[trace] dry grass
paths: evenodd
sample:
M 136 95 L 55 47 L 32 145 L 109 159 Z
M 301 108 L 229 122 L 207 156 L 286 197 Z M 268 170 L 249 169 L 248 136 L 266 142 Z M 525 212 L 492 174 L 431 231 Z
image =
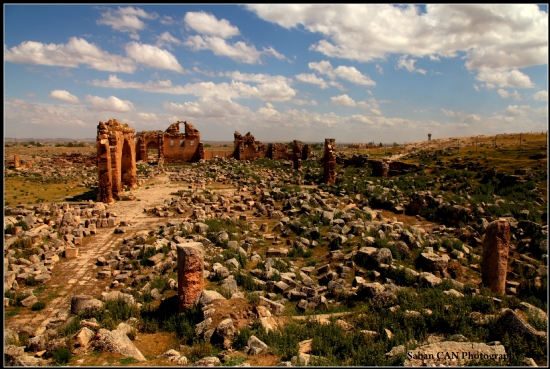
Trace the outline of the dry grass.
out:
M 33 182 L 21 177 L 10 177 L 5 179 L 4 186 L 5 205 L 9 204 L 11 206 L 23 204 L 35 204 L 39 202 L 46 202 L 46 203 L 66 201 L 67 197 L 71 198 L 92 191 L 88 188 L 80 187 L 76 185 L 82 181 L 69 181 L 66 183 L 43 183 Z

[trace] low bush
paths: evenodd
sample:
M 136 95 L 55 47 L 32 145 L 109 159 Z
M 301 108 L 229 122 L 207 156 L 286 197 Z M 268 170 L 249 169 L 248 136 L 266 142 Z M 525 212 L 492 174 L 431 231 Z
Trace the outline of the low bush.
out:
M 37 311 L 41 310 L 45 308 L 46 304 L 45 302 L 38 301 L 31 306 L 31 310 L 33 311 Z

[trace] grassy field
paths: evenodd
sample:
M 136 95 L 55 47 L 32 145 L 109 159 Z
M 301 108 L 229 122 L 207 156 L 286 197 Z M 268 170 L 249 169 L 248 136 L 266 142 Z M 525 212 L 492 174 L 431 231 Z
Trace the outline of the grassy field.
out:
M 73 181 L 66 184 L 43 184 L 32 182 L 20 177 L 10 177 L 5 179 L 4 184 L 4 206 L 10 205 L 13 206 L 23 204 L 34 204 L 42 202 L 59 202 L 66 201 L 66 198 L 71 198 L 88 193 L 90 189 L 76 186 L 82 181 Z

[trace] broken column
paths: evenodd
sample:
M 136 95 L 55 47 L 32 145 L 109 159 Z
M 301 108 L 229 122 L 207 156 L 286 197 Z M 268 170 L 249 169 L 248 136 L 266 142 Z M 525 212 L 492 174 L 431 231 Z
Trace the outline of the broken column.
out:
M 204 288 L 204 252 L 202 243 L 198 242 L 191 242 L 177 245 L 178 264 L 177 268 L 178 272 L 178 311 L 181 312 L 192 306 L 197 296 L 201 293 Z
M 293 164 L 293 169 L 298 170 L 301 168 L 302 153 L 302 149 L 303 149 L 301 142 L 300 144 L 297 140 L 293 140 L 293 150 L 292 154 Z
M 14 155 L 14 167 L 15 169 L 19 169 L 20 167 L 20 160 L 19 155 Z
M 336 181 L 336 174 L 335 170 L 336 164 L 335 143 L 335 139 L 325 139 L 325 148 L 323 161 L 324 165 L 324 183 L 330 184 L 334 184 Z
M 482 283 L 492 291 L 502 294 L 505 293 L 507 270 L 509 250 L 510 240 L 510 223 L 505 219 L 501 218 L 491 222 L 487 228 L 483 243 L 482 264 Z
M 389 162 L 386 158 L 382 160 L 369 160 L 372 166 L 372 176 L 379 177 L 388 177 L 389 175 L 389 169 L 390 167 Z

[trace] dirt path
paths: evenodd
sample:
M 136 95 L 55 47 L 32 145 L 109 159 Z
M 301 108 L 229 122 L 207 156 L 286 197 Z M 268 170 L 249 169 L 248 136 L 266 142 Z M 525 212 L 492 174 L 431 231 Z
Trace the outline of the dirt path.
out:
M 50 321 L 60 309 L 70 309 L 72 295 L 87 294 L 98 297 L 110 283 L 110 279 L 105 280 L 97 279 L 97 274 L 100 269 L 96 264 L 97 258 L 119 248 L 121 239 L 141 230 L 150 229 L 161 223 L 165 223 L 168 219 L 149 215 L 142 210 L 145 208 L 163 204 L 165 199 L 173 197 L 169 194 L 183 188 L 187 188 L 188 184 L 184 182 L 171 182 L 166 173 L 155 178 L 139 188 L 132 191 L 139 201 L 119 201 L 107 206 L 107 210 L 116 213 L 119 219 L 129 223 L 126 234 L 114 234 L 114 228 L 97 228 L 97 234 L 86 237 L 79 249 L 78 258 L 70 259 L 61 258 L 54 266 L 51 280 L 44 284 L 44 291 L 37 295 L 40 301 L 46 301 L 46 308 L 37 313 L 25 308 L 20 308 L 20 315 L 14 317 L 5 322 L 7 328 L 12 328 L 18 331 L 17 327 L 28 326 L 35 330 L 35 335 L 42 334 Z

